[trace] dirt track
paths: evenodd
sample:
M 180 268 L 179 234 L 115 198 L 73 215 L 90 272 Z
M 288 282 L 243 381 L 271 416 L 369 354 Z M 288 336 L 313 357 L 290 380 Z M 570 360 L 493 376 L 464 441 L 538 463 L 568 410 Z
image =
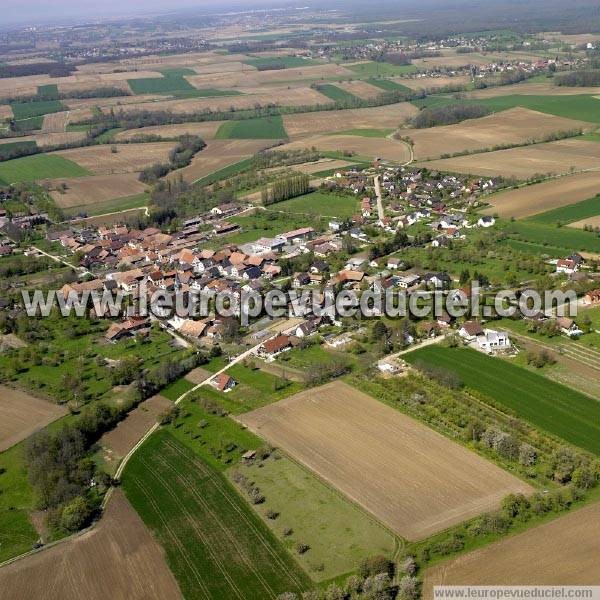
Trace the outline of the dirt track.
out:
M 503 497 L 512 492 L 530 493 L 531 487 L 487 461 L 412 419 L 342 382 L 335 382 L 293 396 L 270 406 L 239 416 L 238 420 L 271 443 L 280 447 L 367 510 L 397 533 L 410 540 L 419 540 L 478 514 L 496 508 Z

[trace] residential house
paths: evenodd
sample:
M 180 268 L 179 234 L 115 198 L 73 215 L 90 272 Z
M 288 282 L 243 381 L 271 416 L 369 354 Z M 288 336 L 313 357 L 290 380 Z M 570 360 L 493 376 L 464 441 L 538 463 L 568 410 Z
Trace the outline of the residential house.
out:
M 556 317 L 556 323 L 559 328 L 561 332 L 570 337 L 582 335 L 583 331 L 579 329 L 575 321 L 567 317 Z
M 508 334 L 504 332 L 500 332 L 490 329 L 484 329 L 482 334 L 477 336 L 477 343 L 482 350 L 489 353 L 510 349 L 511 347 L 511 342 Z
M 232 390 L 236 386 L 237 382 L 230 376 L 225 373 L 221 373 L 215 377 L 209 383 L 219 391 L 226 393 Z
M 466 321 L 459 330 L 459 335 L 468 342 L 472 342 L 476 340 L 480 336 L 484 335 L 484 330 L 480 323 L 476 321 Z

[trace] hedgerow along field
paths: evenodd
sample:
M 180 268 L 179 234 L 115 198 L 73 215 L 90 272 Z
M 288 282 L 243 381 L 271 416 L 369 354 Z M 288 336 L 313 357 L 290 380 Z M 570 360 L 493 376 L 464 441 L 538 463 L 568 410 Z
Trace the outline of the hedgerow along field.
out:
M 594 197 L 571 205 L 558 208 L 538 214 L 528 218 L 527 220 L 532 222 L 549 225 L 556 225 L 557 223 L 566 224 L 596 216 L 600 214 L 600 194 Z
M 12 183 L 51 179 L 62 177 L 82 177 L 92 174 L 76 163 L 61 156 L 54 154 L 39 154 L 15 159 L 0 163 L 0 179 L 8 183 Z
M 284 139 L 288 137 L 283 124 L 282 117 L 278 115 L 279 116 L 257 118 L 253 119 L 228 121 L 221 125 L 216 134 L 214 139 Z
M 253 600 L 272 598 L 287 591 L 299 593 L 309 586 L 309 580 L 223 475 L 215 471 L 165 430 L 161 430 L 149 438 L 128 463 L 123 476 L 123 488 L 128 499 L 164 548 L 169 566 L 177 579 L 184 597 L 195 598 Z
M 431 346 L 414 351 L 404 356 L 407 361 L 413 364 L 420 362 L 442 368 L 457 374 L 466 386 L 481 393 L 490 398 L 493 403 L 540 428 L 586 450 L 600 455 L 600 402 L 537 374 L 498 358 L 493 358 L 471 349 L 461 348 L 447 348 Z

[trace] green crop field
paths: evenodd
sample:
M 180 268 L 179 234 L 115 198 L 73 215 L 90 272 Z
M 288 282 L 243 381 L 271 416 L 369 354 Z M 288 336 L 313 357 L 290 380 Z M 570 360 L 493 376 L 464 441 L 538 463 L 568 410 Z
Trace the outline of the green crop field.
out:
M 326 84 L 317 86 L 317 90 L 322 94 L 336 102 L 355 102 L 359 100 L 356 96 L 332 84 Z
M 288 68 L 307 67 L 322 64 L 322 62 L 316 60 L 294 56 L 279 56 L 275 57 L 252 57 L 242 62 L 247 65 L 252 66 L 258 69 L 264 69 L 268 70 L 271 66 L 278 68 Z
M 26 119 L 16 120 L 15 119 L 13 127 L 16 132 L 26 132 L 38 130 L 42 129 L 44 116 L 38 116 L 30 118 Z
M 90 175 L 88 171 L 74 162 L 54 154 L 40 154 L 36 155 L 19 158 L 0 163 L 0 178 L 9 183 L 32 181 L 44 179 L 50 179 L 62 177 L 78 177 Z
M 491 398 L 494 402 L 533 424 L 573 444 L 600 455 L 600 403 L 589 397 L 501 359 L 493 358 L 471 349 L 459 348 L 454 349 L 430 346 L 405 355 L 405 359 L 412 363 L 420 361 L 446 369 L 457 373 L 465 385 Z
M 9 156 L 12 151 L 16 150 L 23 151 L 21 150 L 35 151 L 37 148 L 37 143 L 34 141 L 20 141 L 18 142 L 9 142 L 11 143 L 0 144 L 0 161 L 5 160 Z
M 525 220 L 543 224 L 554 225 L 558 223 L 565 224 L 596 216 L 600 214 L 600 194 L 598 196 L 573 204 L 547 211 L 530 217 Z
M 372 78 L 367 80 L 368 83 L 381 89 L 385 91 L 397 91 L 399 90 L 407 92 L 411 92 L 410 88 L 390 79 L 382 79 Z
M 43 100 L 45 101 L 22 102 L 14 102 L 10 104 L 14 115 L 15 120 L 23 120 L 44 115 L 67 110 L 67 109 L 59 100 Z
M 215 136 L 216 139 L 282 139 L 287 138 L 287 134 L 285 130 L 281 116 L 277 116 L 257 118 L 244 120 L 234 120 L 223 123 L 219 128 Z
M 117 212 L 129 210 L 137 208 L 141 208 L 147 205 L 149 201 L 149 195 L 145 192 L 140 194 L 113 199 L 93 206 L 83 205 L 71 207 L 62 211 L 69 215 L 84 214 L 90 217 L 102 215 L 113 212 Z
M 356 128 L 333 133 L 330 135 L 347 135 L 364 137 L 375 138 L 385 138 L 391 134 L 396 130 L 392 129 L 361 128 Z
M 216 171 L 194 182 L 195 185 L 202 186 L 210 185 L 218 181 L 221 181 L 235 176 L 249 169 L 253 163 L 253 158 L 251 157 L 235 163 L 234 163 Z
M 524 95 L 509 95 L 486 99 L 480 99 L 475 102 L 491 107 L 497 112 L 518 106 L 562 117 L 592 122 L 600 124 L 600 101 L 593 96 L 583 95 L 543 96 Z
M 277 456 L 254 464 L 239 471 L 255 482 L 265 497 L 265 502 L 254 507 L 256 511 L 291 552 L 298 542 L 305 543 L 311 547 L 306 554 L 297 558 L 314 580 L 322 581 L 351 572 L 364 557 L 376 555 L 393 556 L 395 542 L 394 535 L 379 524 L 375 520 L 304 468 L 285 456 Z M 270 509 L 279 515 L 276 520 L 268 519 L 266 514 Z M 288 528 L 292 530 L 292 535 L 285 536 L 283 531 Z
M 180 74 L 171 74 L 165 70 L 166 74 L 161 78 L 151 78 L 129 79 L 128 84 L 135 95 L 145 94 L 174 94 L 178 92 L 193 92 L 197 89 L 191 84 Z
M 347 68 L 353 71 L 360 76 L 366 76 L 374 78 L 415 73 L 418 69 L 413 65 L 407 65 L 399 66 L 384 62 L 366 62 L 352 65 L 343 65 Z
M 564 257 L 565 253 L 565 248 L 562 248 L 551 245 L 546 245 L 539 243 L 532 243 L 511 238 L 499 241 L 500 244 L 508 246 L 523 253 L 533 255 L 547 255 L 556 258 Z
M 516 221 L 502 224 L 502 230 L 511 238 L 529 243 L 545 245 L 546 244 L 556 247 L 564 248 L 566 252 L 573 251 L 577 251 L 600 252 L 600 238 L 595 233 L 567 227 L 559 227 L 531 221 Z
M 59 93 L 57 84 L 49 84 L 47 85 L 38 86 L 37 90 L 37 94 L 40 98 L 58 100 L 59 98 Z
M 267 210 L 319 216 L 336 217 L 349 217 L 356 214 L 358 207 L 356 198 L 348 195 L 340 195 L 316 191 L 302 196 L 270 205 Z
M 213 470 L 201 459 L 164 429 L 153 435 L 131 459 L 123 475 L 123 488 L 129 500 L 164 548 L 168 563 L 177 580 L 185 598 L 261 600 L 289 591 L 299 593 L 309 586 L 308 578 L 222 474 Z

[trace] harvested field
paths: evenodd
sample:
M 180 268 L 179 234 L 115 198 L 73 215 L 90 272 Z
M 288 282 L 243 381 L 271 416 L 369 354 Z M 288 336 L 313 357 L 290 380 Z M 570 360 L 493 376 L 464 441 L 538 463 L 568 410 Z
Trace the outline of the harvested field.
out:
M 586 227 L 591 227 L 596 228 L 600 227 L 600 215 L 591 217 L 570 223 L 568 226 L 580 229 L 584 229 Z M 599 212 L 600 210 L 600 202 L 599 204 Z
M 60 151 L 55 154 L 71 160 L 84 168 L 97 175 L 139 172 L 145 168 L 159 162 L 168 162 L 168 155 L 174 144 L 170 142 L 156 142 L 140 144 L 124 144 L 116 145 L 117 152 L 113 154 L 111 145 L 106 144 Z
M 147 600 L 151 598 L 170 598 L 177 599 L 182 597 L 177 584 L 166 563 L 163 551 L 146 528 L 139 516 L 131 507 L 120 490 L 115 490 L 101 520 L 92 530 L 53 547 L 20 560 L 0 569 L 0 587 L 3 591 L 3 596 L 18 600 L 41 598 L 45 600 L 104 600 L 108 589 L 115 600 Z
M 86 132 L 65 132 L 61 133 L 38 133 L 31 135 L 14 138 L 4 138 L 0 140 L 0 144 L 6 144 L 33 141 L 37 143 L 38 147 L 43 148 L 76 142 L 83 140 L 86 136 Z
M 189 166 L 172 173 L 171 177 L 176 177 L 183 176 L 184 180 L 191 183 L 207 176 L 223 168 L 238 162 L 244 159 L 252 156 L 261 150 L 272 146 L 274 142 L 270 140 L 233 140 L 211 140 L 207 141 L 207 147 L 201 152 L 196 155 Z
M 589 123 L 562 118 L 518 107 L 476 119 L 467 120 L 458 124 L 422 129 L 402 130 L 402 134 L 413 139 L 415 157 L 420 159 L 437 157 L 443 154 L 447 154 L 491 148 L 501 144 L 518 144 L 533 140 L 541 140 L 549 134 L 577 129 L 586 129 L 590 127 Z
M 370 99 L 380 95 L 384 92 L 379 88 L 364 81 L 358 80 L 352 80 L 354 81 L 336 83 L 336 86 L 353 95 L 363 99 Z
M 0 105 L 0 121 L 2 121 L 9 120 L 13 118 L 13 113 L 12 109 L 10 105 Z
M 350 128 L 397 128 L 413 116 L 418 113 L 418 109 L 410 103 L 400 103 L 391 105 L 371 108 L 340 110 L 283 115 L 284 126 L 290 138 L 294 139 L 299 137 L 327 132 L 344 131 Z
M 344 383 L 338 381 L 293 396 L 277 403 L 237 417 L 239 421 L 317 473 L 400 535 L 410 540 L 418 540 L 486 511 L 496 508 L 503 497 L 512 492 L 530 493 L 531 487 L 482 458 L 410 418 Z
M 114 137 L 115 141 L 127 141 L 136 139 L 136 137 L 147 135 L 154 135 L 169 139 L 176 138 L 183 135 L 197 135 L 206 140 L 210 139 L 214 139 L 216 132 L 223 123 L 223 121 L 209 121 L 207 122 L 197 122 L 147 127 L 143 128 L 127 130 L 119 133 Z
M 42 133 L 64 133 L 69 119 L 69 111 L 64 111 L 62 112 L 52 113 L 44 116 L 42 128 Z
M 143 95 L 120 96 L 109 98 L 68 99 L 63 102 L 73 111 L 81 111 L 84 109 L 90 109 L 96 107 L 105 108 L 113 106 L 119 106 L 125 104 L 135 104 L 146 103 L 156 101 L 164 101 L 165 97 L 162 95 L 147 94 Z M 72 117 L 69 122 L 74 122 Z
M 425 89 L 432 89 L 441 88 L 447 86 L 464 85 L 468 84 L 470 80 L 468 76 L 456 76 L 454 77 L 429 77 L 407 78 L 403 78 L 397 81 L 407 87 L 414 90 Z
M 117 460 L 125 456 L 154 424 L 157 422 L 158 415 L 172 406 L 171 401 L 159 395 L 156 395 L 146 400 L 140 404 L 122 421 L 112 430 L 102 436 L 100 444 L 111 458 L 111 460 Z
M 291 106 L 324 104 L 331 103 L 328 99 L 317 91 L 307 87 L 302 88 L 278 88 L 272 92 L 264 92 L 254 95 L 220 96 L 189 99 L 156 101 L 152 103 L 127 104 L 121 107 L 123 111 L 129 113 L 142 110 L 171 111 L 177 114 L 192 114 L 209 109 L 215 111 L 227 111 L 233 108 L 237 110 L 243 109 L 254 108 L 256 104 L 265 105 Z
M 212 376 L 212 373 L 200 367 L 197 367 L 188 373 L 184 378 L 195 385 L 197 385 L 203 382 L 207 379 Z
M 433 585 L 598 585 L 598 565 L 600 561 L 600 546 L 597 539 L 600 534 L 600 504 L 594 504 L 542 525 L 433 567 L 425 573 L 423 596 L 426 600 L 433 598 Z
M 567 139 L 558 141 L 526 147 L 522 147 L 439 160 L 430 161 L 424 164 L 429 168 L 449 172 L 454 172 L 487 176 L 496 176 L 513 177 L 524 180 L 538 174 L 566 174 L 573 171 L 590 170 L 600 168 L 600 144 L 574 139 Z
M 73 82 L 66 82 L 58 83 L 58 90 L 62 93 L 66 93 L 92 90 L 109 85 L 109 86 L 122 90 L 125 95 L 130 94 L 131 90 L 127 81 L 119 81 L 115 80 L 108 83 L 104 82 L 100 84 L 95 80 L 80 80 Z M 97 99 L 97 101 L 102 101 L 107 99 Z
M 552 81 L 544 82 L 525 82 L 504 86 L 492 87 L 473 91 L 468 93 L 468 97 L 482 99 L 500 97 L 510 95 L 558 96 L 581 95 L 593 95 L 600 94 L 600 87 L 580 87 L 558 86 L 554 85 Z
M 24 392 L 4 386 L 0 386 L 0 453 L 26 438 L 34 432 L 66 414 L 67 410 L 63 407 L 32 396 Z
M 67 186 L 66 192 L 52 191 L 51 195 L 53 199 L 60 208 L 91 207 L 115 199 L 140 194 L 146 190 L 146 185 L 140 182 L 136 173 L 126 173 L 73 178 L 66 180 L 52 180 L 53 187 L 58 187 L 64 182 Z
M 386 138 L 375 138 L 347 135 L 318 135 L 300 140 L 281 146 L 280 150 L 308 148 L 315 147 L 320 150 L 333 151 L 348 151 L 360 156 L 371 158 L 380 157 L 384 159 L 403 164 L 411 160 L 411 154 L 408 145 L 402 141 Z
M 326 159 L 322 159 L 315 162 L 305 163 L 292 166 L 293 170 L 308 174 L 318 173 L 332 169 L 344 169 L 355 163 L 342 160 Z
M 219 73 L 226 73 L 244 71 L 255 71 L 255 68 L 251 66 L 238 61 L 232 61 L 228 62 L 219 62 L 193 66 L 192 69 L 199 75 Z
M 590 172 L 561 177 L 530 186 L 498 193 L 485 198 L 491 205 L 482 212 L 489 214 L 497 214 L 502 217 L 508 217 L 523 218 L 553 209 L 575 203 L 595 196 L 600 188 L 600 172 Z

